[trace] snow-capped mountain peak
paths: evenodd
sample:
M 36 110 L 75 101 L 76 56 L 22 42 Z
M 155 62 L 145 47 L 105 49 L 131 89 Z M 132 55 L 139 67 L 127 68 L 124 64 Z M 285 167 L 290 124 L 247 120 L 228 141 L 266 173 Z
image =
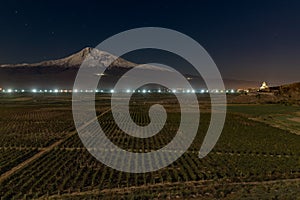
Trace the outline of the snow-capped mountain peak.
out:
M 122 67 L 126 68 L 130 67 L 134 67 L 136 64 L 132 63 L 121 58 L 115 60 L 117 57 L 104 51 L 101 51 L 97 49 L 89 47 L 87 47 L 76 53 L 61 59 L 44 61 L 38 63 L 26 64 L 28 63 L 16 64 L 8 64 L 0 65 L 2 67 L 44 67 L 42 66 L 48 67 L 52 66 L 71 67 L 78 67 L 82 64 L 85 59 L 86 64 L 87 63 L 91 66 L 99 66 L 108 67 L 109 63 L 113 62 L 114 60 L 113 65 L 118 67 Z

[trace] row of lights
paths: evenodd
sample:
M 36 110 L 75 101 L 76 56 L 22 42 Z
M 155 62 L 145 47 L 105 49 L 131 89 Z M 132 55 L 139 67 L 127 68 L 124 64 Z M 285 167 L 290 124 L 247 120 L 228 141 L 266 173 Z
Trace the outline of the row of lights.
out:
M 7 93 L 22 93 L 26 92 L 37 93 L 73 93 L 71 92 L 78 93 L 94 93 L 92 92 L 99 93 L 115 93 L 115 90 L 111 89 L 112 90 L 97 90 L 99 89 L 93 90 L 80 90 L 76 89 L 72 90 L 60 89 L 40 90 L 36 89 L 28 90 L 20 89 L 22 90 L 12 89 L 1 89 L 0 87 L 0 92 Z M 229 90 L 217 90 L 219 89 L 212 90 L 208 90 L 202 89 L 197 91 L 192 89 L 182 90 L 175 90 L 177 89 L 169 90 L 160 90 L 162 89 L 154 90 L 145 90 L 147 89 L 139 90 L 132 90 L 128 89 L 120 92 L 132 93 L 130 92 L 135 93 L 135 92 L 140 93 L 203 93 L 201 94 L 208 93 L 236 93 L 236 90 L 233 89 Z
M 72 90 L 60 90 L 56 89 L 52 90 L 39 90 L 35 89 L 29 90 L 19 89 L 21 90 L 13 89 L 4 89 L 0 90 L 0 92 L 7 93 L 23 93 L 27 92 L 34 93 L 72 93 Z

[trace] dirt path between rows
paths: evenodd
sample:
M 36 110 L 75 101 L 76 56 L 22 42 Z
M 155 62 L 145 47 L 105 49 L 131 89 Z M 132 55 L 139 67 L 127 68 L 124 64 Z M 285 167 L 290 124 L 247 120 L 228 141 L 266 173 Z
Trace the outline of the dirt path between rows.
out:
M 107 194 L 120 194 L 120 195 L 132 192 L 139 190 L 155 188 L 160 187 L 173 187 L 182 185 L 186 186 L 197 187 L 197 185 L 202 184 L 213 183 L 215 187 L 215 185 L 223 185 L 225 184 L 230 186 L 239 185 L 259 185 L 270 184 L 283 183 L 296 182 L 300 182 L 300 178 L 297 178 L 293 179 L 286 179 L 276 180 L 264 181 L 258 182 L 260 181 L 248 182 L 230 182 L 226 183 L 222 182 L 217 182 L 214 180 L 191 181 L 184 182 L 164 183 L 160 183 L 148 185 L 135 186 L 124 188 L 117 188 L 107 189 L 101 190 L 97 189 L 81 192 L 76 192 L 68 194 L 56 195 L 49 196 L 47 197 L 43 197 L 39 198 L 39 200 L 48 199 L 57 199 L 67 197 L 71 197 L 89 195 L 96 194 L 94 195 Z
M 16 166 L 11 169 L 0 176 L 0 183 L 17 171 L 26 166 L 33 161 L 37 159 L 46 153 L 50 151 L 55 148 L 55 147 L 59 145 L 68 138 L 75 134 L 72 131 L 72 135 L 71 133 L 68 134 L 66 138 L 60 140 L 45 148 L 43 148 L 43 150 L 33 156 Z
M 13 174 L 26 166 L 35 160 L 39 158 L 46 153 L 52 150 L 56 147 L 58 146 L 69 138 L 76 134 L 77 134 L 77 130 L 75 130 L 65 135 L 67 136 L 61 139 L 49 146 L 41 149 L 41 151 L 31 157 L 23 162 L 14 167 L 8 171 L 4 173 L 0 176 L 0 183 L 2 182 Z M 96 120 L 96 119 L 92 119 L 80 127 L 79 129 L 84 129 L 94 121 Z M 97 116 L 97 119 L 111 110 L 111 108 L 109 109 Z
M 250 156 L 269 157 L 277 157 L 279 158 L 284 157 L 288 158 L 292 157 L 296 157 L 300 155 L 296 154 L 280 154 L 272 152 L 268 153 L 256 152 L 244 152 L 240 153 L 236 152 L 227 152 L 217 151 L 213 151 L 209 153 L 212 154 L 222 155 L 239 156 Z M 50 147 L 45 147 L 39 148 L 31 147 L 0 147 L 0 151 L 1 149 L 8 150 L 31 150 L 38 149 L 39 151 L 43 151 Z M 76 150 L 80 151 L 84 150 L 88 150 L 87 148 L 83 147 L 60 147 L 59 150 L 72 151 L 76 151 Z M 199 154 L 199 152 L 195 150 L 196 151 L 191 151 L 187 150 L 189 151 L 185 151 L 185 153 L 194 154 Z M 99 151 L 114 151 L 117 149 L 99 149 Z M 133 152 L 140 152 L 143 150 L 141 149 L 129 149 Z M 150 152 L 154 150 L 152 149 L 145 149 L 144 148 L 145 152 Z M 173 152 L 176 153 L 177 153 L 178 150 L 177 150 Z M 68 138 L 64 138 L 65 141 Z

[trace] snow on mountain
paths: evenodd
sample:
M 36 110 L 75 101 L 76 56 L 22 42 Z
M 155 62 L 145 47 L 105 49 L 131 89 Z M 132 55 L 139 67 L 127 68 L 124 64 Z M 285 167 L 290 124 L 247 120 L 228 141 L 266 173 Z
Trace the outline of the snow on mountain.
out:
M 61 59 L 45 61 L 37 63 L 29 64 L 25 63 L 19 64 L 10 64 L 0 65 L 2 67 L 26 67 L 24 66 L 31 67 L 43 67 L 43 66 L 47 67 L 52 66 L 73 67 L 79 67 L 82 63 L 84 60 L 92 66 L 101 66 L 105 67 L 106 66 L 114 60 L 116 59 L 116 56 L 114 56 L 106 52 L 95 49 L 88 47 L 80 51 L 67 57 Z M 113 63 L 114 66 L 126 67 L 126 68 L 130 67 L 134 67 L 136 64 L 132 63 L 121 58 L 120 58 Z
M 18 64 L 6 64 L 0 65 L 0 67 L 4 68 L 9 67 L 9 68 L 18 67 L 49 67 L 53 66 L 58 67 L 80 67 L 84 60 L 89 67 L 107 67 L 111 63 L 110 67 L 127 68 L 132 68 L 138 65 L 136 64 L 128 61 L 124 59 L 120 58 L 117 59 L 117 57 L 107 52 L 96 49 L 97 48 L 86 47 L 80 51 L 67 57 L 55 60 L 44 61 L 42 62 L 30 64 L 26 63 Z M 162 67 L 161 67 L 150 65 L 145 65 L 139 69 L 156 70 L 164 71 L 168 70 Z
M 109 53 L 88 47 L 80 51 L 67 57 L 55 60 L 44 61 L 42 62 L 30 64 L 25 63 L 21 64 L 12 64 L 0 65 L 0 87 L 15 88 L 36 88 L 37 86 L 47 88 L 53 87 L 64 88 L 72 88 L 80 66 L 84 60 L 88 63 L 89 69 L 93 75 L 100 76 L 107 88 L 111 88 L 115 82 L 129 70 L 138 65 L 121 58 L 116 59 L 116 56 Z M 137 77 L 147 76 L 155 72 L 166 72 L 166 78 L 171 77 L 173 70 L 168 69 L 158 64 L 140 65 L 137 69 L 142 76 L 130 77 L 127 76 L 128 80 L 133 80 Z M 224 79 L 227 88 L 246 88 L 253 87 L 259 84 L 258 82 L 228 79 Z M 206 87 L 201 76 L 194 76 L 190 74 L 185 74 L 190 83 L 199 88 Z M 113 61 L 114 61 L 104 73 L 96 71 L 98 70 L 92 66 L 102 67 L 106 67 Z

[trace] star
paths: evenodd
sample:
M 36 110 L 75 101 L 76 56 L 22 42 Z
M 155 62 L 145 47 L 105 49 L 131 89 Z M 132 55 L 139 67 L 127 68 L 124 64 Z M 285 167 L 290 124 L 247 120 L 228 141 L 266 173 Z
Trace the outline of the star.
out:
M 15 10 L 14 13 L 17 14 L 18 14 L 18 10 Z

